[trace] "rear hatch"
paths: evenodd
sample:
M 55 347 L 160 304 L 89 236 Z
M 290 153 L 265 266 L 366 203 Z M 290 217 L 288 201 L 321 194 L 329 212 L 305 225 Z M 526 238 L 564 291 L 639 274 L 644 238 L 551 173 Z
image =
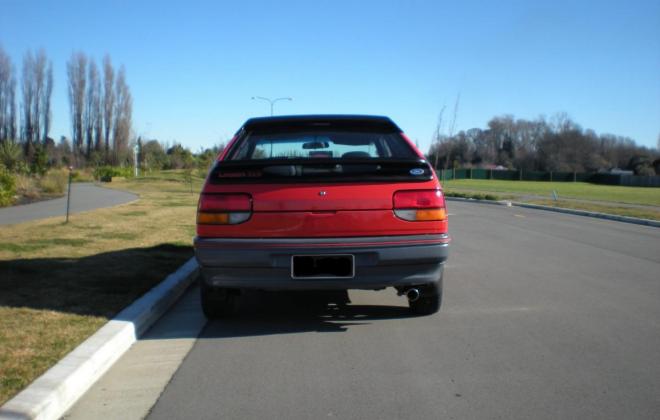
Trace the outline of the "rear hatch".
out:
M 422 158 L 413 158 L 405 160 L 389 161 L 385 160 L 348 162 L 337 160 L 312 161 L 308 160 L 257 162 L 230 161 L 218 162 L 209 177 L 207 191 L 247 192 L 253 196 L 253 211 L 258 212 L 346 210 L 371 210 L 392 208 L 392 194 L 398 188 L 409 188 L 408 183 L 420 183 L 433 180 L 433 175 L 429 166 Z
M 249 219 L 237 224 L 198 224 L 198 235 L 210 237 L 294 237 L 373 236 L 439 233 L 446 231 L 446 221 L 405 221 L 393 213 L 395 192 L 406 190 L 437 190 L 439 186 L 431 167 L 391 122 L 374 124 L 315 120 L 310 124 L 266 124 L 253 126 L 246 124 L 222 160 L 218 161 L 208 176 L 200 203 L 207 197 L 240 194 L 249 195 Z

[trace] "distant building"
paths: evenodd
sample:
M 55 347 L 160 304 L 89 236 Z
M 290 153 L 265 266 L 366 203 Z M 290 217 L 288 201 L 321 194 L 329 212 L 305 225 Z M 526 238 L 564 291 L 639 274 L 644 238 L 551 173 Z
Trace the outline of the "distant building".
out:
M 481 165 L 478 167 L 482 169 L 497 170 L 507 170 L 507 168 L 501 165 L 490 164 L 486 164 L 485 165 Z
M 630 170 L 625 170 L 617 168 L 614 168 L 609 171 L 610 174 L 625 175 L 634 175 L 634 171 Z

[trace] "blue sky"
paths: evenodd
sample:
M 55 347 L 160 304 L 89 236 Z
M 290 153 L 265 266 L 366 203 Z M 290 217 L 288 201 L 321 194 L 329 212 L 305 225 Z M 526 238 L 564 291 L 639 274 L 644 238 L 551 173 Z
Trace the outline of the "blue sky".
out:
M 382 114 L 390 116 L 426 151 L 434 131 L 439 111 L 446 104 L 449 115 L 458 92 L 461 96 L 456 129 L 483 127 L 492 116 L 507 114 L 530 119 L 563 111 L 585 128 L 632 137 L 639 143 L 654 148 L 660 131 L 660 1 L 646 1 L 406 1 L 211 1 L 207 2 L 61 1 L 0 0 L 0 43 L 11 56 L 18 71 L 25 51 L 44 48 L 54 64 L 55 80 L 52 138 L 70 134 L 65 65 L 73 51 L 82 51 L 100 61 L 107 52 L 116 65 L 124 64 L 134 99 L 134 132 L 171 143 L 177 141 L 196 151 L 227 139 L 248 117 L 266 115 L 269 111 L 267 103 L 249 99 L 255 95 L 271 97 L 292 96 L 295 101 L 277 103 L 276 114 L 338 113 Z

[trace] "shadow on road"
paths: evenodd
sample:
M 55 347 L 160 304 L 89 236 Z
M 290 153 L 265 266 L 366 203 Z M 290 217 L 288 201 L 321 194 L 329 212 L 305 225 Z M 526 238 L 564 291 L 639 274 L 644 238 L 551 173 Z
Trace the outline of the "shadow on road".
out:
M 236 314 L 229 318 L 219 320 L 209 321 L 198 339 L 210 339 L 308 332 L 344 332 L 351 326 L 368 324 L 377 320 L 394 319 L 411 317 L 407 307 L 400 306 L 354 305 L 347 302 L 347 292 L 261 292 L 254 291 L 243 294 Z

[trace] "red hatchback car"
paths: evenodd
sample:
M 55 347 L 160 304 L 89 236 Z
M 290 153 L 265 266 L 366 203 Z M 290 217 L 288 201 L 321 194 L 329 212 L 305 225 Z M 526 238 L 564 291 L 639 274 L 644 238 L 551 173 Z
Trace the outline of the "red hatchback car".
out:
M 309 115 L 249 119 L 239 130 L 208 175 L 198 205 L 195 252 L 201 271 L 201 302 L 204 313 L 209 319 L 227 315 L 234 311 L 236 300 L 244 289 L 283 290 L 335 290 L 362 289 L 377 290 L 392 286 L 402 295 L 406 295 L 413 314 L 430 314 L 438 311 L 441 303 L 443 270 L 448 254 L 447 212 L 440 184 L 431 166 L 395 124 L 388 117 L 347 115 Z

